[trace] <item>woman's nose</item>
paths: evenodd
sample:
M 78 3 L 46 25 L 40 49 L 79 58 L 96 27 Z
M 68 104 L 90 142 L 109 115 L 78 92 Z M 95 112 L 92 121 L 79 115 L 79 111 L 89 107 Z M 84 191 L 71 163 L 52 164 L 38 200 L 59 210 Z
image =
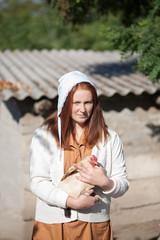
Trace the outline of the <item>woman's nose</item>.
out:
M 85 112 L 86 111 L 85 106 L 85 104 L 81 104 L 80 109 L 81 112 Z

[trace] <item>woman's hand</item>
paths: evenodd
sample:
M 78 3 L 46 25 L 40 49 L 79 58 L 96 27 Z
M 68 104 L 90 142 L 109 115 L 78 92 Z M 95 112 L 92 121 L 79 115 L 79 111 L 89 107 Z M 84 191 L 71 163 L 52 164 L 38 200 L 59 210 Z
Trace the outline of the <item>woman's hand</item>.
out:
M 99 186 L 104 191 L 109 191 L 113 188 L 114 184 L 114 182 L 106 176 L 106 175 L 103 168 L 100 166 L 96 166 L 88 168 L 83 167 L 78 164 L 74 164 L 74 165 L 79 171 L 80 176 L 77 176 L 77 180 L 78 179 L 83 182 L 96 186 Z
M 95 191 L 92 189 L 89 190 L 80 195 L 77 199 L 70 196 L 67 199 L 66 206 L 73 209 L 85 209 L 93 207 L 95 204 L 99 199 L 99 197 L 95 195 L 96 196 L 91 196 L 91 194 Z

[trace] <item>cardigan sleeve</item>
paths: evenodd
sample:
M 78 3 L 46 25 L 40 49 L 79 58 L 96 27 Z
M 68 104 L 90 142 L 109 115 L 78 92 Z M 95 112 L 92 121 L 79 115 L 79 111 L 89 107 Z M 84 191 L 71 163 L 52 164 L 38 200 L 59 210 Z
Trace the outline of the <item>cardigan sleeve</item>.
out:
M 56 207 L 66 208 L 66 201 L 69 195 L 62 191 L 58 188 L 56 186 L 53 182 L 50 175 L 50 161 L 52 154 L 54 154 L 51 150 L 49 144 L 49 142 L 47 142 L 47 131 L 42 128 L 37 128 L 33 136 L 30 148 L 30 184 L 31 190 L 36 196 L 49 205 L 58 206 Z
M 111 136 L 108 144 L 110 144 L 110 148 L 111 166 L 110 179 L 113 180 L 114 184 L 114 188 L 107 192 L 102 192 L 110 196 L 116 198 L 121 196 L 127 191 L 129 187 L 129 183 L 127 177 L 126 166 L 125 157 L 124 159 L 123 145 L 121 140 L 117 134 L 113 131 L 111 131 Z

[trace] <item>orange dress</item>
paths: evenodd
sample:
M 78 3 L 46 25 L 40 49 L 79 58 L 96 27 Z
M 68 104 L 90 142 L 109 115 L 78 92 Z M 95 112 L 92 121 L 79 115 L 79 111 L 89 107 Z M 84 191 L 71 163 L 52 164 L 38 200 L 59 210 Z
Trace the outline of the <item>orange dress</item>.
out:
M 92 223 L 77 220 L 75 221 L 65 223 L 49 224 L 43 223 L 36 221 L 34 222 L 33 235 L 33 240 L 113 240 L 113 236 L 112 229 L 110 222 L 110 221 Z M 71 150 L 64 150 L 64 173 L 74 164 L 72 163 L 77 163 L 81 161 L 84 157 L 91 155 L 91 153 L 92 149 L 86 147 L 84 143 L 84 132 L 83 132 L 80 139 L 78 144 L 74 140 L 71 134 L 70 138 L 70 142 Z

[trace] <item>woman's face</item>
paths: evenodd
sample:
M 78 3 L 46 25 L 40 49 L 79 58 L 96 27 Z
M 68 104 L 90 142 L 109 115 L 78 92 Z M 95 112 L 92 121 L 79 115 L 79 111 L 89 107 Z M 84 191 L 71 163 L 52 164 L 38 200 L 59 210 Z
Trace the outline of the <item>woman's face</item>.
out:
M 71 117 L 74 122 L 82 127 L 84 126 L 86 122 L 90 117 L 92 113 L 93 107 L 93 98 L 91 92 L 89 90 L 79 89 L 74 93 L 73 98 L 72 109 L 71 113 Z

